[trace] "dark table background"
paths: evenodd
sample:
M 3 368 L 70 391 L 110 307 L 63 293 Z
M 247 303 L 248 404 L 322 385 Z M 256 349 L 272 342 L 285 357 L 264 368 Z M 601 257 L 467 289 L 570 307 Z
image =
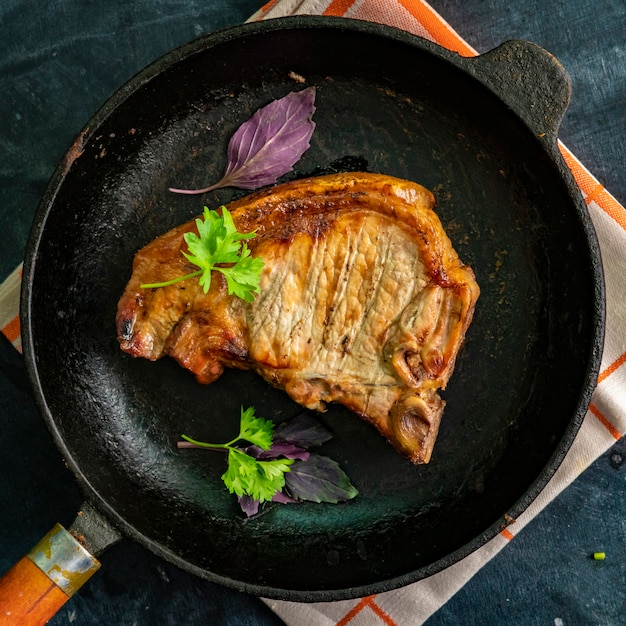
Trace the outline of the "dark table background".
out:
M 0 282 L 21 261 L 33 215 L 53 169 L 81 128 L 111 94 L 138 70 L 175 46 L 216 29 L 242 22 L 262 4 L 262 0 L 1 0 L 0 19 Z M 601 457 L 426 623 L 430 626 L 449 624 L 626 625 L 626 465 L 626 443 L 622 439 Z M 626 1 L 551 0 L 434 0 L 430 3 L 481 53 L 512 37 L 533 40 L 554 54 L 570 72 L 573 85 L 573 100 L 559 137 L 624 205 L 626 198 Z M 102 555 L 103 569 L 60 611 L 53 624 L 149 624 L 276 625 L 282 623 L 260 600 L 215 586 L 185 573 L 125 540 Z M 33 402 L 20 355 L 0 335 L 0 574 L 27 551 L 57 521 L 69 525 L 81 503 L 80 493 L 53 444 Z M 593 561 L 593 551 L 605 551 L 606 561 Z

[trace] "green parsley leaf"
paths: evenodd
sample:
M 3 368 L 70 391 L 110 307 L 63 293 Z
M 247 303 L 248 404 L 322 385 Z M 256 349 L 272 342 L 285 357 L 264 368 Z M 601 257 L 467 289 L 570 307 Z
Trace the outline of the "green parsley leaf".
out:
M 255 411 L 254 407 L 250 407 L 245 410 L 241 406 L 240 429 L 240 433 L 238 439 L 243 439 L 259 447 L 264 450 L 268 450 L 271 446 L 274 429 L 274 423 L 268 420 L 255 416 Z
M 259 461 L 239 450 L 231 447 L 228 452 L 228 469 L 221 477 L 230 492 L 240 496 L 249 496 L 261 502 L 270 501 L 277 492 L 281 491 L 285 483 L 285 473 L 290 471 L 289 466 L 293 463 L 293 459 L 282 459 L 267 461 Z
M 241 254 L 239 260 L 234 266 L 227 268 L 215 267 L 214 269 L 221 272 L 227 280 L 228 294 L 237 296 L 247 302 L 252 302 L 255 294 L 260 292 L 259 282 L 264 263 L 261 258 L 256 257 L 252 257 L 250 251 L 244 242 L 241 249 Z
M 186 259 L 201 269 L 166 282 L 142 284 L 142 288 L 153 288 L 167 286 L 194 276 L 200 276 L 199 283 L 205 294 L 210 290 L 212 271 L 219 271 L 226 279 L 229 294 L 237 296 L 247 302 L 252 302 L 255 295 L 260 292 L 260 277 L 264 264 L 261 258 L 252 257 L 249 248 L 243 241 L 257 236 L 254 232 L 246 233 L 238 232 L 231 215 L 226 207 L 222 207 L 222 215 L 204 206 L 203 218 L 195 220 L 198 233 L 190 232 L 183 234 L 188 247 L 188 252 L 182 251 Z

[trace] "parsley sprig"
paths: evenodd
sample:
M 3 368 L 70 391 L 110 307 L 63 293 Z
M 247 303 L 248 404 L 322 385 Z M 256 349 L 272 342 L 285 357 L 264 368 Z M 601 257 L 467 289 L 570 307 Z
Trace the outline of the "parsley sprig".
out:
M 246 441 L 256 446 L 262 450 L 269 450 L 272 444 L 272 438 L 274 427 L 273 422 L 255 416 L 255 410 L 253 406 L 244 410 L 242 406 L 241 411 L 239 434 L 232 440 L 224 444 L 214 444 L 197 441 L 185 435 L 181 435 L 184 440 L 199 447 L 228 450 L 228 469 L 221 477 L 230 492 L 240 497 L 248 496 L 260 502 L 268 501 L 284 487 L 285 481 L 284 474 L 290 470 L 289 466 L 293 463 L 293 459 L 280 459 L 259 461 L 234 445 L 241 440 Z
M 185 258 L 200 269 L 185 275 L 163 282 L 141 284 L 141 288 L 155 288 L 168 286 L 199 275 L 199 283 L 205 294 L 210 290 L 212 271 L 217 271 L 224 275 L 227 282 L 228 294 L 237 296 L 247 302 L 252 302 L 255 295 L 260 292 L 260 277 L 264 264 L 261 258 L 251 256 L 250 250 L 244 240 L 250 239 L 256 236 L 255 232 L 239 233 L 227 208 L 222 206 L 222 215 L 204 206 L 203 219 L 196 219 L 197 234 L 189 231 L 183 235 L 189 251 L 181 251 Z
M 240 506 L 246 515 L 251 516 L 258 512 L 260 503 L 271 501 L 285 503 L 303 501 L 335 503 L 353 498 L 359 493 L 338 464 L 327 457 L 310 453 L 307 448 L 320 445 L 331 438 L 332 434 L 309 414 L 303 414 L 283 424 L 276 429 L 273 422 L 256 416 L 254 407 L 245 410 L 241 407 L 239 435 L 224 444 L 204 443 L 182 434 L 183 441 L 178 443 L 179 448 L 196 447 L 228 451 L 228 468 L 221 478 L 230 492 L 237 495 Z M 251 444 L 243 448 L 236 444 L 244 441 Z

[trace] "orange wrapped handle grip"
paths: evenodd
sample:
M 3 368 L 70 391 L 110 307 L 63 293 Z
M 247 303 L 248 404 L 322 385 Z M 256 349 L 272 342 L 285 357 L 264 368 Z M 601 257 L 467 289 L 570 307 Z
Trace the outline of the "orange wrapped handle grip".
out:
M 64 591 L 48 578 L 49 577 L 27 557 L 23 557 L 20 561 L 11 568 L 0 580 L 0 625 L 17 624 L 32 625 L 45 624 L 63 605 L 70 598 Z
M 0 625 L 36 626 L 47 623 L 66 602 L 100 567 L 100 563 L 67 531 L 61 526 L 57 524 L 33 549 L 7 572 L 0 580 Z

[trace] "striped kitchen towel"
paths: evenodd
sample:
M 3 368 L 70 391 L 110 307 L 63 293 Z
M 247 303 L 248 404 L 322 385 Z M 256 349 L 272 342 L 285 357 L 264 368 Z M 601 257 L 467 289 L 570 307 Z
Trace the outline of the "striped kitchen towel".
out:
M 22 269 L 21 263 L 0 286 L 0 329 L 4 335 L 8 338 L 17 349 L 21 351 L 21 343 L 19 313 L 19 304 Z
M 626 211 L 565 147 L 561 145 L 563 155 L 581 189 L 598 234 L 604 263 L 607 297 L 607 321 L 604 354 L 597 388 L 582 427 L 562 465 L 541 494 L 516 522 L 475 552 L 446 570 L 426 579 L 399 589 L 360 599 L 330 603 L 301 604 L 274 600 L 265 601 L 289 626 L 415 626 L 421 624 L 451 597 L 487 562 L 514 538 L 517 533 L 586 468 L 626 432 L 626 334 L 623 330 L 623 322 L 626 318 L 626 299 L 622 297 L 626 290 Z M 249 19 L 253 21 L 298 14 L 332 15 L 385 23 L 429 39 L 464 56 L 476 55 L 476 51 L 470 46 L 423 0 L 271 0 Z M 16 348 L 20 349 L 18 310 L 21 268 L 17 268 L 0 287 L 0 327 Z

